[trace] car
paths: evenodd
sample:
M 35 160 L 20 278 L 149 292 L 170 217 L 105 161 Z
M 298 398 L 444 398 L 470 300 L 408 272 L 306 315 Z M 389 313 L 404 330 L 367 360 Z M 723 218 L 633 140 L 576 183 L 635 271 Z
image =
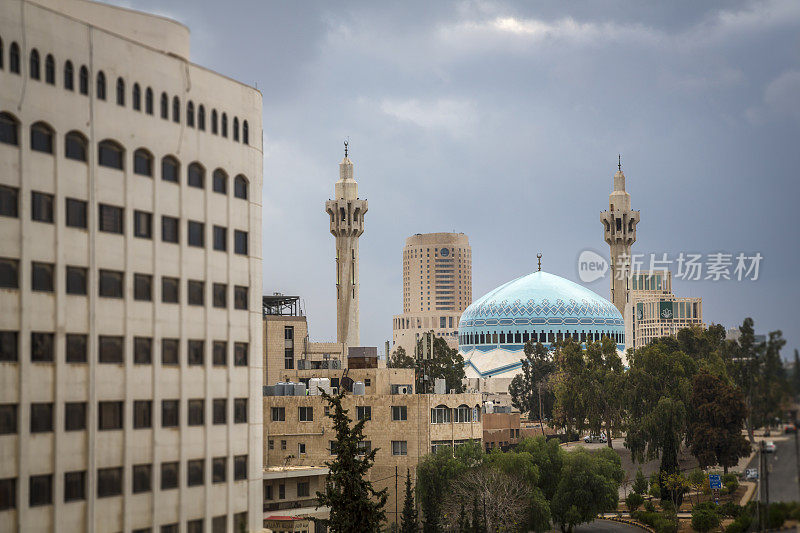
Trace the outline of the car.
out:
M 784 433 L 796 433 L 797 431 L 795 424 L 791 423 L 789 423 L 784 426 Z
M 764 448 L 764 452 L 767 453 L 773 453 L 776 451 L 776 447 L 774 442 L 773 441 L 769 441 L 765 443 Z
M 583 439 L 585 443 L 591 443 L 595 442 L 606 443 L 607 441 L 606 436 L 602 434 L 600 435 L 586 435 Z
M 750 480 L 757 480 L 759 476 L 758 471 L 758 469 L 753 468 L 749 468 L 745 470 L 744 479 L 749 481 Z

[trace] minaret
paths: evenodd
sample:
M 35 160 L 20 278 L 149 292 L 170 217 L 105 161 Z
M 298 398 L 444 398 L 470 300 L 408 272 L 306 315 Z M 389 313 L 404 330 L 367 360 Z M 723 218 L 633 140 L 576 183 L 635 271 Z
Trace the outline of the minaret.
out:
M 628 301 L 628 278 L 630 274 L 630 261 L 631 245 L 636 241 L 636 227 L 640 218 L 640 213 L 631 209 L 630 195 L 625 191 L 625 176 L 621 169 L 621 156 L 618 156 L 618 170 L 614 176 L 614 189 L 609 198 L 609 209 L 601 213 L 601 218 L 604 228 L 604 239 L 610 246 L 611 270 L 611 300 L 624 317 L 625 306 Z
M 348 347 L 360 346 L 359 291 L 359 238 L 364 230 L 364 215 L 368 209 L 368 200 L 358 199 L 358 185 L 353 176 L 353 163 L 348 157 L 348 143 L 345 141 L 345 157 L 339 165 L 339 179 L 335 184 L 335 198 L 326 202 L 326 211 L 330 217 L 330 232 L 335 236 L 336 252 L 337 329 L 337 341 Z

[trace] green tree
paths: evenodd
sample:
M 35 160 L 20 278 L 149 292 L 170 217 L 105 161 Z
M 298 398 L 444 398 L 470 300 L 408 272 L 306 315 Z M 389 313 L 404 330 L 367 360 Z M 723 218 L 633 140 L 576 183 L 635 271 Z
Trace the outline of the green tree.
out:
M 540 486 L 540 467 L 536 462 L 532 453 L 518 449 L 514 451 L 504 452 L 495 449 L 486 458 L 486 464 L 503 472 L 513 478 L 517 484 L 528 487 L 526 520 L 524 526 L 524 531 L 544 531 L 550 528 L 550 511 L 549 504 Z
M 634 483 L 632 488 L 633 492 L 642 495 L 646 494 L 648 489 L 648 483 L 647 479 L 644 475 L 640 467 L 638 467 Z
M 774 421 L 782 416 L 784 403 L 790 397 L 790 389 L 780 352 L 786 343 L 782 336 L 782 332 L 778 330 L 769 333 L 768 338 L 763 348 L 763 356 L 759 362 L 757 375 L 755 380 L 753 400 L 751 407 L 753 411 L 753 419 L 756 425 L 760 427 L 771 425 Z
M 444 339 L 434 335 L 432 358 L 428 359 L 416 358 L 416 377 L 417 381 L 416 388 L 418 392 L 432 392 L 436 378 L 445 378 L 447 391 L 454 390 L 457 394 L 464 391 L 463 381 L 465 377 L 463 356 L 455 349 L 449 347 Z M 426 338 L 424 334 L 417 344 L 417 350 L 419 354 L 423 354 L 423 344 Z M 423 382 L 423 376 L 427 376 L 427 381 Z M 428 333 L 433 335 L 432 331 Z
M 693 529 L 701 533 L 705 533 L 719 526 L 720 522 L 719 514 L 714 510 L 699 506 L 692 511 L 691 525 Z
M 352 426 L 348 411 L 342 405 L 343 391 L 336 395 L 328 395 L 323 391 L 322 395 L 330 408 L 328 417 L 332 419 L 335 438 L 335 458 L 325 463 L 329 470 L 325 483 L 325 491 L 316 493 L 319 507 L 326 506 L 330 507 L 329 519 L 321 520 L 333 533 L 342 533 L 352 531 L 378 531 L 385 520 L 384 506 L 387 500 L 387 490 L 375 491 L 371 483 L 367 479 L 367 475 L 374 462 L 378 447 L 365 453 L 359 447 L 359 442 L 364 440 L 363 427 L 366 420 L 361 420 Z
M 535 343 L 528 341 L 524 346 L 524 357 L 521 361 L 522 363 L 521 372 L 514 377 L 509 386 L 512 405 L 524 414 L 529 413 L 529 417 L 539 419 L 541 424 L 542 418 L 551 419 L 555 397 L 548 383 L 550 376 L 555 371 L 555 365 L 549 352 L 541 343 Z
M 410 475 L 410 468 L 407 472 L 407 478 L 405 484 L 405 499 L 401 516 L 401 533 L 416 533 L 418 530 L 418 513 L 415 504 Z
M 631 513 L 637 510 L 642 504 L 644 500 L 643 496 L 638 493 L 634 492 L 629 494 L 626 500 L 626 505 Z
M 392 353 L 387 363 L 387 368 L 415 368 L 415 362 L 413 358 L 407 354 L 404 348 L 400 346 Z

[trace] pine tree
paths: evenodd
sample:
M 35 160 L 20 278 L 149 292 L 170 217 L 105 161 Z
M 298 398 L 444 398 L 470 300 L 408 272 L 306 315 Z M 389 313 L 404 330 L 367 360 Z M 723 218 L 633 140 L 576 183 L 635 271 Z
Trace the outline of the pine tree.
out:
M 408 470 L 405 485 L 405 500 L 401 516 L 401 533 L 416 533 L 418 530 L 418 513 L 415 504 L 410 475 L 410 470 Z
M 343 533 L 353 531 L 362 531 L 366 532 L 379 531 L 385 519 L 384 507 L 387 500 L 387 488 L 376 492 L 367 478 L 368 470 L 373 466 L 377 448 L 367 451 L 360 448 L 359 443 L 364 440 L 363 427 L 366 420 L 361 420 L 351 427 L 351 419 L 342 405 L 343 391 L 332 397 L 323 391 L 322 395 L 330 407 L 328 416 L 333 420 L 333 428 L 336 436 L 333 460 L 325 463 L 329 470 L 326 480 L 324 492 L 317 492 L 318 506 L 330 506 L 330 518 L 319 522 L 327 526 L 331 533 Z

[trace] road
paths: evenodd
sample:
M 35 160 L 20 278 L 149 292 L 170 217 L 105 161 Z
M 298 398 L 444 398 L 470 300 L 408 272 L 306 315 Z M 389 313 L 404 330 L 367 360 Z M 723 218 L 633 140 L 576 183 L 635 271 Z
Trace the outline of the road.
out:
M 769 473 L 769 488 L 770 502 L 779 502 L 800 501 L 798 489 L 797 472 L 794 435 L 783 435 L 772 438 L 768 437 L 764 440 L 773 440 L 776 446 L 776 451 L 772 454 L 767 454 Z M 748 468 L 758 468 L 759 464 L 758 454 L 756 454 L 748 465 Z M 764 477 L 762 473 L 762 482 Z
M 642 529 L 638 527 L 623 523 L 608 520 L 598 519 L 590 523 L 577 526 L 573 531 L 577 533 L 642 533 Z

